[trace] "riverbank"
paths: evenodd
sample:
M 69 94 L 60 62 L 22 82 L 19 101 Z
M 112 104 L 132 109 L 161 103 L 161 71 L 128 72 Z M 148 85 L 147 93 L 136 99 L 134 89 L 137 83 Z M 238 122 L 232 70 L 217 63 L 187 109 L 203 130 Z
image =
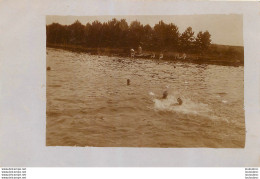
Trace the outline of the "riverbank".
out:
M 165 51 L 163 54 L 163 60 L 178 62 L 178 61 L 190 63 L 203 64 L 210 64 L 228 66 L 243 66 L 244 64 L 243 50 L 242 47 L 237 47 L 218 45 L 211 45 L 211 46 L 208 52 L 202 55 L 203 54 L 197 54 L 187 53 L 185 59 L 178 58 L 178 56 L 182 57 L 183 53 L 174 52 L 170 51 Z M 90 48 L 79 45 L 59 44 L 53 44 L 47 43 L 47 47 L 67 50 L 75 52 L 80 52 L 89 53 L 92 55 L 119 56 L 117 57 L 130 57 L 130 49 L 126 48 Z M 153 58 L 158 60 L 160 52 L 150 51 L 143 51 L 144 54 L 155 54 L 155 58 Z

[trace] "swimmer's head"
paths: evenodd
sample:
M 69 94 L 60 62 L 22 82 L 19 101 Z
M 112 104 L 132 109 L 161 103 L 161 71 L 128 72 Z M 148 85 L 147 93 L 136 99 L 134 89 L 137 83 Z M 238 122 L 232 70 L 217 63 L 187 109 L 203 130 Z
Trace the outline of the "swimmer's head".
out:
M 166 91 L 163 92 L 163 97 L 161 98 L 166 99 L 168 95 L 168 92 Z
M 184 102 L 180 99 L 182 98 L 178 98 L 177 100 L 179 105 L 180 105 Z

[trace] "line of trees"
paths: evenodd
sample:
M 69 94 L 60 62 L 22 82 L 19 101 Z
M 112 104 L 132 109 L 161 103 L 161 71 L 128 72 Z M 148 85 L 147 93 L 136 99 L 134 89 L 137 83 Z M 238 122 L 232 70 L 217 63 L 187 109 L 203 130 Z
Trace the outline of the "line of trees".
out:
M 179 28 L 173 23 L 167 24 L 161 21 L 153 27 L 149 25 L 143 25 L 138 21 L 134 21 L 128 24 L 125 19 L 117 20 L 118 19 L 114 19 L 103 23 L 96 21 L 83 25 L 78 20 L 70 25 L 62 25 L 58 23 L 54 23 L 46 26 L 47 38 L 47 43 L 60 44 L 66 44 L 81 45 L 87 47 L 100 48 L 104 47 L 115 48 L 135 48 L 140 45 L 147 50 L 153 50 L 157 51 L 170 50 L 182 52 L 197 52 L 201 53 L 207 51 L 211 43 L 211 34 L 207 31 L 203 32 L 201 31 L 195 36 L 191 27 L 189 27 L 182 33 L 179 32 Z

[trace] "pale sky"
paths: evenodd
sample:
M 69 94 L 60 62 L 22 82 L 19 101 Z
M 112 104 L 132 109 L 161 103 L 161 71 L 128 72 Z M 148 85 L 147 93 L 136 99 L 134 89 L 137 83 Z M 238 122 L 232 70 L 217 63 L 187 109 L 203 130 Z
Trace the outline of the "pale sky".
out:
M 164 16 L 153 16 L 155 15 L 149 16 L 115 16 L 46 16 L 46 25 L 56 22 L 65 25 L 69 25 L 73 23 L 78 20 L 84 25 L 88 23 L 88 22 L 92 23 L 93 21 L 97 20 L 103 23 L 115 18 L 119 20 L 125 18 L 129 25 L 132 21 L 136 20 L 140 21 L 144 25 L 148 24 L 153 27 L 157 23 L 162 20 L 166 23 L 174 23 L 179 27 L 179 31 L 182 33 L 187 27 L 191 26 L 196 35 L 200 31 L 204 31 L 208 30 L 211 35 L 212 43 L 219 44 L 228 45 L 243 46 L 243 15 L 237 15 L 233 14 L 229 15 L 186 15 Z

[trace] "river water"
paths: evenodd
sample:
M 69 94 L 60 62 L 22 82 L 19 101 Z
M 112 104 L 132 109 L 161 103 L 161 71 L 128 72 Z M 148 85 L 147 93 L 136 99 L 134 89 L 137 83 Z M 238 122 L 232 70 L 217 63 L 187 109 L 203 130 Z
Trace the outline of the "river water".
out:
M 136 59 L 91 55 L 84 53 L 78 53 L 57 49 L 47 48 L 47 66 L 51 66 L 51 70 L 47 71 L 47 103 L 46 146 L 89 146 L 112 147 L 202 147 L 225 148 L 237 148 L 244 147 L 245 139 L 244 94 L 244 66 L 239 67 L 198 64 L 142 59 Z M 167 99 L 162 99 L 162 95 L 165 90 L 169 91 Z M 183 101 L 183 105 L 175 105 L 179 96 Z M 127 85 L 127 79 L 130 79 L 130 85 Z

